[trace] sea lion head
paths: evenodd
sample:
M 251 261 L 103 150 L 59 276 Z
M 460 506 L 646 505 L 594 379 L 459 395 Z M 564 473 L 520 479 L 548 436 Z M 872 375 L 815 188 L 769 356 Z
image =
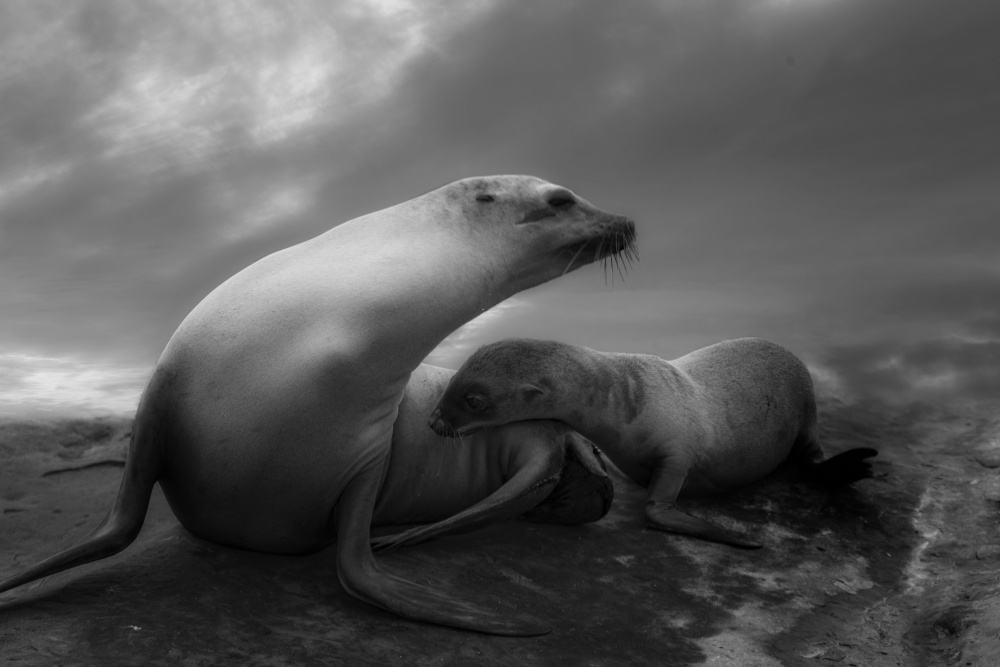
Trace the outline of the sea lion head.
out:
M 629 218 L 602 210 L 568 189 L 531 176 L 502 175 L 469 178 L 453 182 L 426 195 L 439 211 L 439 221 L 446 226 L 450 237 L 463 240 L 454 252 L 473 252 L 488 272 L 501 277 L 511 294 L 547 281 L 595 261 L 606 260 L 621 269 L 623 259 L 626 263 L 637 259 L 635 248 L 635 224 Z
M 429 419 L 429 426 L 440 435 L 447 437 L 466 435 L 485 428 L 495 427 L 514 421 L 558 418 L 558 403 L 559 387 L 575 383 L 577 360 L 564 352 L 570 347 L 558 342 L 513 338 L 482 346 L 470 356 L 452 378 Z

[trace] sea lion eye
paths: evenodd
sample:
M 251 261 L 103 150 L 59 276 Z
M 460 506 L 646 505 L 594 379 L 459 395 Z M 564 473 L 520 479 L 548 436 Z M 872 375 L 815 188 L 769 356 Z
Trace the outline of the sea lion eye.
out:
M 570 206 L 575 203 L 573 199 L 564 197 L 554 197 L 548 200 L 549 205 L 554 208 L 564 208 Z
M 465 406 L 470 412 L 477 413 L 484 411 L 487 407 L 487 402 L 481 396 L 474 394 L 469 394 L 464 399 Z
M 493 202 L 495 199 L 493 195 L 485 194 L 481 194 L 476 196 L 476 201 L 488 203 L 489 202 Z

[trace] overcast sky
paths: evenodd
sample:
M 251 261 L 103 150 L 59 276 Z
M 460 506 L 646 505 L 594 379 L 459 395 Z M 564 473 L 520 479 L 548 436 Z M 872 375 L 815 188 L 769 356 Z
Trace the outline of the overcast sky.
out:
M 624 281 L 607 282 L 596 265 L 515 297 L 447 340 L 429 360 L 455 368 L 477 345 L 509 335 L 557 339 L 601 349 L 677 356 L 722 339 L 758 334 L 784 344 L 808 361 L 824 391 L 848 397 L 990 397 L 1000 390 L 1000 6 L 992 0 L 822 0 L 514 1 L 248 2 L 6 0 L 0 4 L 0 414 L 27 414 L 40 410 L 130 411 L 163 346 L 188 311 L 221 281 L 262 256 L 460 177 L 524 172 L 567 186 L 598 206 L 636 218 L 641 259 Z

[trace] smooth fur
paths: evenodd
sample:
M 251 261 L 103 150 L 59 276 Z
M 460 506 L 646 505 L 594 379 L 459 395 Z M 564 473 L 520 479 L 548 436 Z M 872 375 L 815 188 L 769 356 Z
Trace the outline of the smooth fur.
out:
M 307 554 L 336 543 L 337 572 L 344 588 L 358 598 L 404 617 L 498 634 L 529 635 L 548 631 L 530 618 L 507 619 L 439 590 L 415 584 L 385 572 L 372 555 L 368 535 L 382 484 L 389 468 L 394 423 L 410 374 L 448 333 L 512 294 L 556 277 L 569 269 L 627 250 L 635 233 L 632 221 L 599 210 L 565 188 L 528 176 L 498 176 L 460 180 L 395 206 L 346 222 L 315 238 L 267 256 L 226 281 L 194 308 L 169 341 L 140 400 L 122 484 L 112 512 L 87 540 L 0 584 L 0 591 L 121 551 L 134 539 L 142 523 L 153 484 L 159 481 L 175 515 L 196 536 L 222 544 L 281 554 Z
M 820 477 L 837 477 L 826 482 L 848 483 L 871 473 L 863 459 L 876 454 L 872 449 L 855 449 L 826 461 L 818 439 L 817 412 L 811 378 L 804 364 L 788 350 L 762 339 L 746 338 L 722 342 L 670 361 L 652 355 L 608 353 L 562 343 L 513 338 L 481 347 L 461 366 L 430 418 L 430 426 L 440 434 L 463 434 L 520 420 L 553 419 L 566 423 L 597 444 L 611 461 L 635 482 L 649 489 L 646 512 L 650 526 L 745 547 L 758 547 L 759 543 L 677 510 L 675 502 L 680 493 L 690 496 L 725 493 L 762 479 L 791 457 Z

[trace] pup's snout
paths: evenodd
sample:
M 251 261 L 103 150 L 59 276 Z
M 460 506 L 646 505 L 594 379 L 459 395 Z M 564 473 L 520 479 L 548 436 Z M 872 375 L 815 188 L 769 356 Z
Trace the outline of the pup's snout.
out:
M 455 437 L 456 433 L 445 421 L 442 417 L 440 409 L 435 409 L 432 413 L 429 419 L 428 424 L 432 430 L 440 436 L 445 437 Z

